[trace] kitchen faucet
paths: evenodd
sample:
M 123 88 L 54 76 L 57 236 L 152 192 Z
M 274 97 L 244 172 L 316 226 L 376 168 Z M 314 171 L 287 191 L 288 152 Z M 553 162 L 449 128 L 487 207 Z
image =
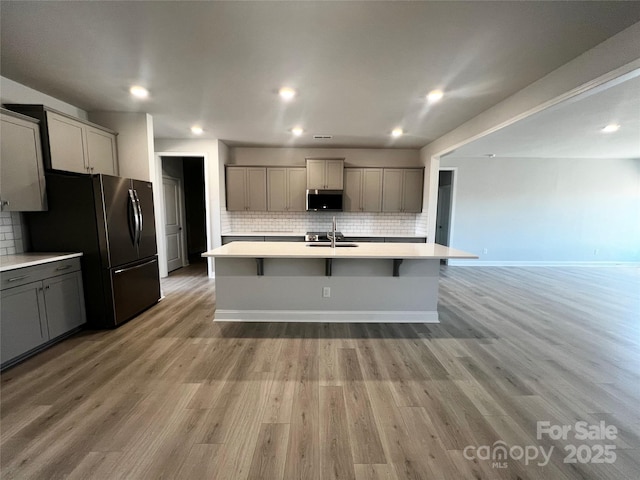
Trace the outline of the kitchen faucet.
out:
M 333 216 L 332 221 L 332 230 L 331 232 L 327 232 L 327 235 L 331 241 L 331 248 L 335 248 L 336 244 L 336 229 L 337 227 L 336 222 L 336 218 L 337 217 Z

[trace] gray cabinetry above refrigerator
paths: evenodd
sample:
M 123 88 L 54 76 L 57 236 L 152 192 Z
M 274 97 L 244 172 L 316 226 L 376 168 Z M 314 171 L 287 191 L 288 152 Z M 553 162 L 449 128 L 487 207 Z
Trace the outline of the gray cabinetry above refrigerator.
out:
M 79 119 L 70 116 L 41 105 L 7 104 L 5 108 L 34 118 L 40 121 L 40 131 L 45 169 L 82 173 L 118 175 L 117 145 L 117 133 L 101 126 Z

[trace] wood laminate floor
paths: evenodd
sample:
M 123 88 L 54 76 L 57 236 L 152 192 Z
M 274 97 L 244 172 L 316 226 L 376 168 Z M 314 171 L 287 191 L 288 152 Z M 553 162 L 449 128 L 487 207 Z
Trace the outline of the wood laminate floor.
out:
M 1 393 L 1 478 L 6 479 L 382 479 L 639 479 L 640 473 L 640 279 L 637 268 L 512 268 L 442 267 L 438 325 L 318 324 L 213 324 L 214 284 L 196 267 L 179 270 L 163 282 L 165 300 L 119 330 L 81 333 L 2 374 Z M 572 430 L 566 439 L 536 438 L 536 421 L 550 421 L 550 425 L 605 424 L 618 428 L 615 440 L 576 440 Z M 538 466 L 541 456 L 529 462 L 517 457 L 528 448 L 552 450 L 548 465 Z M 512 455 L 498 465 L 478 457 L 499 451 L 502 444 Z M 586 459 L 605 460 L 599 447 L 614 445 L 614 463 L 580 463 Z M 563 463 L 569 448 L 582 446 L 574 463 Z

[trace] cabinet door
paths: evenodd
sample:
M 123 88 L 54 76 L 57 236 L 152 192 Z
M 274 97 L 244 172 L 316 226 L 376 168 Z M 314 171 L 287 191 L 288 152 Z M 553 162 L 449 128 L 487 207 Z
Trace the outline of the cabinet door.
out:
M 325 174 L 326 186 L 325 188 L 339 190 L 343 189 L 344 175 L 344 160 L 326 160 Z
M 267 168 L 268 192 L 268 211 L 286 211 L 287 207 L 287 175 L 286 168 Z
M 227 167 L 226 174 L 226 193 L 227 211 L 242 211 L 246 210 L 246 172 L 244 167 Z
M 421 169 L 409 169 L 404 170 L 403 187 L 403 212 L 417 213 L 422 211 L 423 178 L 425 172 Z
M 52 112 L 47 112 L 48 133 L 50 148 L 51 168 L 60 170 L 83 173 L 88 172 L 88 165 L 86 162 L 86 150 L 84 130 L 85 126 L 81 123 L 56 114 Z
M 49 337 L 47 331 L 44 298 L 42 292 L 43 285 L 41 281 L 28 284 L 4 290 L 0 292 L 1 303 L 0 308 L 0 358 L 2 364 L 38 346 L 47 341 Z
M 247 206 L 249 211 L 267 211 L 267 189 L 266 168 L 260 167 L 250 167 L 246 169 L 247 171 Z
M 361 202 L 362 198 L 362 185 L 363 169 L 357 168 L 347 168 L 345 171 L 345 180 L 343 198 L 344 206 L 344 211 L 357 212 L 362 211 L 362 206 Z
M 92 127 L 86 126 L 86 136 L 88 163 L 91 173 L 99 173 L 111 175 L 117 175 L 117 164 L 116 137 L 112 134 Z
M 389 169 L 385 168 L 383 172 L 383 212 L 400 212 L 402 209 L 402 203 L 403 169 Z
M 43 282 L 47 321 L 49 336 L 52 339 L 64 334 L 86 322 L 82 283 L 82 276 L 81 272 L 74 272 L 68 274 L 48 279 Z
M 288 181 L 287 185 L 288 202 L 287 211 L 306 211 L 306 172 L 305 168 L 287 168 Z
M 325 189 L 325 160 L 307 160 L 306 166 L 307 180 L 307 189 Z
M 1 118 L 0 191 L 0 197 L 3 211 L 39 211 L 46 210 L 45 188 L 39 128 L 37 123 L 3 114 Z
M 362 210 L 366 212 L 382 212 L 382 194 L 383 172 L 382 168 L 363 168 L 362 193 Z

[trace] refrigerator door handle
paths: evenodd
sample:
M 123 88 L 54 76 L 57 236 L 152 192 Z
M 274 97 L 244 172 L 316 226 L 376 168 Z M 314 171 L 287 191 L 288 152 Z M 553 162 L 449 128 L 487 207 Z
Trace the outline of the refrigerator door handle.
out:
M 139 198 L 136 190 L 134 189 L 133 191 L 135 199 L 135 202 L 137 209 L 139 221 L 138 234 L 137 245 L 139 246 L 141 239 L 143 227 L 143 215 L 141 206 Z
M 136 202 L 135 192 L 132 188 L 128 190 L 130 204 L 133 214 L 134 227 L 133 236 L 133 240 L 134 246 L 138 244 L 140 232 L 140 220 Z

